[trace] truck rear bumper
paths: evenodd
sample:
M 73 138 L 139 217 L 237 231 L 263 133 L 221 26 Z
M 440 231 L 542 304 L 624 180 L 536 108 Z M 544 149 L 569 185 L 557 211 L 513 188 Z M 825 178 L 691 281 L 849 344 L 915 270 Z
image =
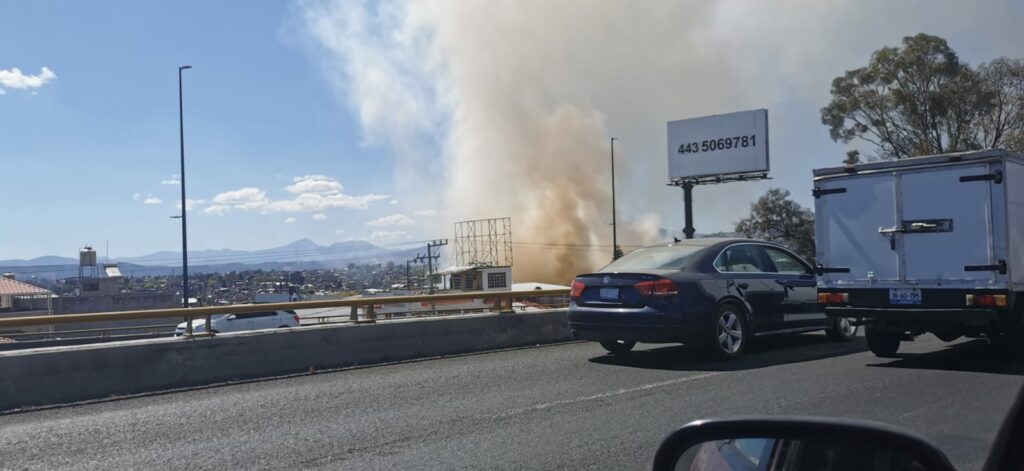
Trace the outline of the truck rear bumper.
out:
M 999 317 L 1001 311 L 981 308 L 974 309 L 952 308 L 882 308 L 843 306 L 826 307 L 825 314 L 831 317 L 848 317 L 872 319 L 917 320 L 976 320 L 980 323 L 991 321 Z

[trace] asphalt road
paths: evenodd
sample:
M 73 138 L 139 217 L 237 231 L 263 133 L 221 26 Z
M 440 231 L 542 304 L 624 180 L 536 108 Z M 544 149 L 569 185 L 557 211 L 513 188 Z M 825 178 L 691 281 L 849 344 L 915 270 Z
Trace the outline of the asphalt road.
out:
M 867 352 L 862 338 L 850 343 L 831 343 L 818 333 L 767 341 L 738 361 L 710 362 L 697 351 L 678 347 L 649 346 L 626 357 L 607 356 L 595 343 L 576 343 L 453 357 L 196 390 L 0 416 L 0 468 L 163 469 L 556 469 L 648 469 L 659 440 L 674 428 L 698 418 L 747 414 L 844 416 L 881 421 L 922 433 L 942 447 L 960 469 L 976 469 L 981 465 L 1002 418 L 1024 382 L 1024 362 L 1002 360 L 978 340 L 944 344 L 929 335 L 903 347 L 904 358 L 883 361 Z

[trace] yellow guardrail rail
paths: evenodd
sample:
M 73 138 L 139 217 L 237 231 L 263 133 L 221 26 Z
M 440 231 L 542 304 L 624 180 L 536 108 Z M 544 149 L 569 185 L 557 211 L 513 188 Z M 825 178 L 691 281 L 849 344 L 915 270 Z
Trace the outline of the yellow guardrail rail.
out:
M 358 321 L 358 308 L 364 308 L 364 322 L 374 322 L 376 318 L 375 313 L 375 306 L 417 302 L 432 302 L 479 299 L 493 300 L 495 311 L 511 311 L 512 299 L 569 295 L 569 289 L 548 289 L 543 290 L 490 292 L 482 291 L 427 295 L 357 298 L 353 299 L 306 301 L 280 303 L 248 304 L 186 308 L 139 310 L 83 314 L 75 314 L 0 318 L 0 328 L 24 327 L 89 322 L 117 321 L 175 317 L 180 317 L 188 320 L 222 314 L 234 314 L 267 311 L 346 307 L 352 308 L 350 317 L 352 321 Z M 186 321 L 189 328 L 192 322 Z

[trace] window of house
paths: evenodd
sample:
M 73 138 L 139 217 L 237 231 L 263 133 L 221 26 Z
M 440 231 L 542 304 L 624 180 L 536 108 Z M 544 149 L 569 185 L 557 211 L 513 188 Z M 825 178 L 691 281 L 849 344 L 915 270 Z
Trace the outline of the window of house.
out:
M 487 274 L 487 284 L 489 289 L 494 288 L 502 288 L 507 287 L 507 281 L 505 272 L 493 272 Z

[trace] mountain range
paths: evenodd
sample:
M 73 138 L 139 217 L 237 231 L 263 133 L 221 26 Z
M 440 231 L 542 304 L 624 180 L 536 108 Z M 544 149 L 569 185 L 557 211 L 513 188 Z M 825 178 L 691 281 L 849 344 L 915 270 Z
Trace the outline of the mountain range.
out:
M 216 273 L 249 269 L 282 270 L 302 270 L 344 267 L 350 263 L 362 264 L 395 262 L 400 263 L 415 256 L 420 249 L 416 248 L 394 249 L 380 247 L 365 241 L 350 241 L 338 242 L 328 245 L 320 245 L 308 239 L 302 239 L 283 246 L 266 249 L 249 251 L 229 249 L 189 251 L 189 266 L 191 272 Z M 0 260 L 0 271 L 13 273 L 18 277 L 60 278 L 78 276 L 78 259 L 49 255 L 30 259 Z M 166 275 L 181 267 L 181 251 L 160 251 L 145 255 L 116 259 L 123 275 Z

